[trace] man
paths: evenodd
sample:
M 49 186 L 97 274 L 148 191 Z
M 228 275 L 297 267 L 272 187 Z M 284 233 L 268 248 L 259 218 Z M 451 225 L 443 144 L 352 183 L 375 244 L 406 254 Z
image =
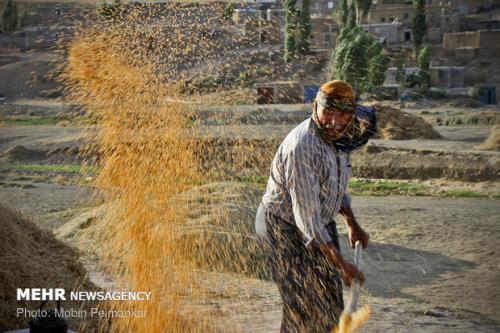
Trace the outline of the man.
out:
M 322 85 L 313 106 L 313 115 L 290 132 L 279 147 L 272 164 L 270 177 L 256 220 L 257 233 L 266 237 L 266 251 L 269 255 L 269 264 L 283 302 L 283 315 L 281 332 L 329 332 L 337 325 L 343 306 L 341 278 L 348 287 L 355 278 L 363 284 L 365 277 L 354 265 L 344 260 L 340 253 L 339 240 L 334 219 L 339 213 L 343 216 L 348 229 L 351 246 L 360 240 L 365 249 L 368 244 L 369 235 L 358 225 L 351 209 L 347 186 L 350 175 L 349 148 L 365 144 L 369 137 L 358 130 L 362 127 L 374 129 L 375 125 L 355 116 L 355 94 L 351 86 L 342 81 L 334 80 Z

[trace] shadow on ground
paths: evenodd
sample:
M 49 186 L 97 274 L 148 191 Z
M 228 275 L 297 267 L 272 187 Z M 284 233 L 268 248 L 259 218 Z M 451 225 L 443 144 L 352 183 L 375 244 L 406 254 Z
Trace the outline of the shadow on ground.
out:
M 363 253 L 363 270 L 367 279 L 364 287 L 366 291 L 374 296 L 387 298 L 396 297 L 415 298 L 415 296 L 404 292 L 405 288 L 415 287 L 419 285 L 425 285 L 433 282 L 445 273 L 458 273 L 473 269 L 479 265 L 470 261 L 453 259 L 441 254 L 433 252 L 413 249 L 391 244 L 373 243 L 373 241 Z M 349 246 L 347 237 L 341 237 L 341 246 L 343 251 L 343 255 L 351 260 L 353 252 Z

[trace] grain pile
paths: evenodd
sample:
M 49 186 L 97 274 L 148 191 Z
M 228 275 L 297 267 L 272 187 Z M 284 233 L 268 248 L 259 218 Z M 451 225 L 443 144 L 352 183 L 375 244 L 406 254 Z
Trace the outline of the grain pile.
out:
M 16 301 L 16 288 L 39 288 L 43 286 L 50 288 L 64 288 L 67 292 L 80 290 L 91 291 L 97 289 L 87 278 L 85 270 L 79 262 L 79 254 L 72 248 L 56 239 L 50 232 L 41 229 L 17 212 L 0 204 L 0 331 L 24 328 L 28 326 L 29 318 L 16 316 L 16 309 L 25 307 L 31 310 L 36 309 L 40 306 L 40 302 L 30 301 Z M 86 318 L 85 322 L 78 318 L 70 319 L 70 328 L 82 332 L 96 326 L 95 320 Z M 79 303 L 67 301 L 62 303 L 63 308 L 83 309 L 87 310 L 92 307 L 91 303 Z
M 39 151 L 27 148 L 21 145 L 17 145 L 7 149 L 2 153 L 0 155 L 0 160 L 7 162 L 28 161 L 46 158 L 44 151 Z

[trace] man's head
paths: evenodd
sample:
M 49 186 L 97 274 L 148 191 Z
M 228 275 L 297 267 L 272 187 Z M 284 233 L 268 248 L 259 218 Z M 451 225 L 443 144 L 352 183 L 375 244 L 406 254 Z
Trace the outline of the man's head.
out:
M 339 139 L 354 119 L 355 107 L 355 93 L 351 86 L 346 82 L 339 80 L 334 80 L 326 83 L 321 86 L 316 98 L 314 105 L 314 110 L 321 129 L 329 139 Z

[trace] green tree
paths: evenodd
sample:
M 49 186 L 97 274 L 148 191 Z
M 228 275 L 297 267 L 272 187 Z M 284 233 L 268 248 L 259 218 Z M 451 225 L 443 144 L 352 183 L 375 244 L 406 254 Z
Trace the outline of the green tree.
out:
M 1 18 L 1 25 L 0 30 L 4 32 L 16 30 L 18 27 L 18 20 L 17 5 L 14 1 L 10 0 L 8 0 L 3 9 L 2 15 Z
M 415 59 L 417 59 L 420 52 L 421 46 L 422 48 L 423 41 L 427 32 L 428 28 L 426 21 L 425 6 L 426 0 L 413 0 L 413 4 L 415 11 L 415 15 L 413 19 L 412 26 L 413 44 Z
M 309 37 L 311 33 L 311 25 L 310 12 L 309 8 L 310 6 L 311 0 L 303 0 L 299 18 L 298 29 L 297 51 L 301 54 L 307 54 L 310 50 L 310 46 Z
M 226 19 L 230 19 L 234 13 L 235 9 L 234 5 L 231 3 L 225 7 L 223 13 L 223 17 Z
M 354 3 L 356 7 L 356 19 L 357 25 L 361 25 L 361 18 L 366 17 L 370 9 L 372 4 L 372 0 L 356 0 L 352 3 Z
M 383 47 L 381 43 L 376 41 L 372 41 L 371 47 L 367 50 L 367 58 L 369 63 L 368 70 L 367 79 L 364 86 L 363 85 L 363 90 L 367 92 L 371 91 L 373 88 L 382 86 L 385 80 L 385 74 L 388 68 L 389 64 L 389 59 L 384 53 Z
M 369 92 L 375 87 L 381 86 L 385 80 L 385 73 L 389 65 L 389 61 L 383 50 L 383 45 L 371 35 L 365 32 L 362 28 L 357 25 L 360 23 L 360 16 L 365 16 L 368 12 L 372 4 L 372 0 L 354 0 L 348 8 L 347 1 L 341 0 L 337 13 L 337 20 L 342 23 L 342 28 L 337 39 L 337 45 L 331 56 L 330 65 L 332 76 L 350 83 L 358 93 Z
M 285 14 L 285 48 L 284 59 L 286 63 L 290 63 L 294 59 L 295 59 L 297 54 L 296 41 L 297 15 L 297 11 L 295 7 L 296 3 L 296 0 L 284 0 Z
M 418 78 L 420 89 L 424 92 L 428 90 L 430 83 L 430 50 L 428 46 L 423 48 L 422 48 L 418 56 L 418 61 L 417 61 L 419 69 L 419 73 Z
M 354 4 L 354 2 L 352 2 L 350 6 L 348 11 L 348 15 L 346 21 L 345 28 L 350 29 L 351 29 L 357 26 L 356 15 L 356 8 Z
M 401 83 L 404 78 L 405 74 L 405 66 L 406 68 L 404 56 L 400 56 L 395 60 L 396 64 L 395 64 L 397 69 L 395 78 L 397 83 Z
M 349 11 L 347 0 L 340 0 L 339 5 L 337 8 L 336 12 L 336 16 L 335 18 L 338 25 L 342 27 L 346 25 Z
M 372 4 L 372 0 L 358 0 L 359 4 L 360 12 L 362 17 L 366 17 L 370 9 Z
M 400 91 L 404 91 L 406 84 L 406 67 L 405 60 L 404 56 L 401 56 L 397 58 L 396 63 L 396 68 L 397 68 L 395 80 L 400 86 Z
M 343 80 L 351 84 L 358 93 L 369 92 L 375 87 L 379 86 L 385 81 L 385 72 L 388 66 L 388 59 L 383 53 L 383 45 L 372 36 L 359 27 L 349 28 L 344 26 L 339 36 L 337 46 L 332 54 L 331 63 L 332 72 L 335 78 Z

